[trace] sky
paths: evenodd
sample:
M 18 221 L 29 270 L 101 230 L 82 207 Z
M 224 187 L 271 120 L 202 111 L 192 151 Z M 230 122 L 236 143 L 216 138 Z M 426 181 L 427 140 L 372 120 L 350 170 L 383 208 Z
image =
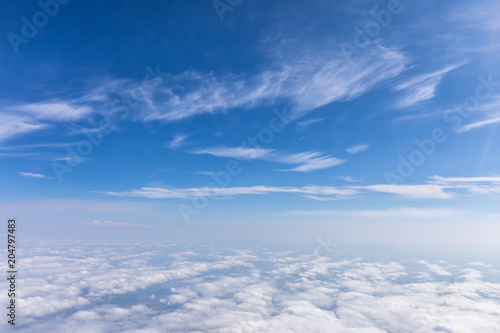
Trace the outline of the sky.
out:
M 500 71 L 498 53 L 500 46 L 499 3 L 495 1 L 337 1 L 153 1 L 29 1 L 4 4 L 0 17 L 0 211 L 4 219 L 14 216 L 19 220 L 19 234 L 28 239 L 102 239 L 131 238 L 220 241 L 312 242 L 329 234 L 340 244 L 410 245 L 470 247 L 491 247 L 497 244 L 500 184 L 500 158 L 495 149 L 500 143 Z

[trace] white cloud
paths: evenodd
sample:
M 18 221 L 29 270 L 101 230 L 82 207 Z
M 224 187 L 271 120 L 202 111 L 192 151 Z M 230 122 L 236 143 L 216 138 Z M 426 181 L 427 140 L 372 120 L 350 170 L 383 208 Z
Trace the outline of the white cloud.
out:
M 300 187 L 281 187 L 259 186 L 237 187 L 216 187 L 178 188 L 155 186 L 142 187 L 136 190 L 121 192 L 114 192 L 110 191 L 102 192 L 114 196 L 155 198 L 171 198 L 190 199 L 202 196 L 209 197 L 227 197 L 248 194 L 257 194 L 262 195 L 276 193 L 295 193 L 316 200 L 329 200 L 355 197 L 368 192 L 394 194 L 404 198 L 417 199 L 450 199 L 458 197 L 461 190 L 466 190 L 473 194 L 484 195 L 494 195 L 500 193 L 500 185 L 497 177 L 447 178 L 439 176 L 431 176 L 432 182 L 427 184 L 398 185 L 376 184 L 363 186 L 353 185 L 337 187 L 312 185 Z M 308 166 L 308 162 L 303 164 L 304 168 Z M 305 162 L 308 157 L 302 157 Z M 481 184 L 482 181 L 491 184 Z
M 356 154 L 367 150 L 371 145 L 372 144 L 362 144 L 358 145 L 355 145 L 347 148 L 346 151 L 347 152 L 351 154 Z
M 302 121 L 297 122 L 296 124 L 298 127 L 303 129 L 310 126 L 310 125 L 321 122 L 325 120 L 325 118 L 312 118 L 314 119 L 310 119 Z
M 341 179 L 348 182 L 359 182 L 363 181 L 361 179 L 357 179 L 350 176 L 340 176 L 342 177 L 338 177 Z
M 432 176 L 428 178 L 436 184 L 447 187 L 451 188 L 464 189 L 473 194 L 484 195 L 495 195 L 500 193 L 500 177 L 496 176 L 482 177 L 450 177 Z
M 9 105 L 2 108 L 0 116 L 0 142 L 10 138 L 52 127 L 56 123 L 75 121 L 84 119 L 95 112 L 90 106 L 77 104 L 73 101 L 60 101 L 56 102 L 45 102 L 25 104 Z
M 261 159 L 275 150 L 270 149 L 260 148 L 232 147 L 227 147 L 221 146 L 219 147 L 214 147 L 194 150 L 190 153 L 197 154 L 207 154 L 219 157 L 224 157 L 247 160 Z
M 376 192 L 388 193 L 395 194 L 406 197 L 418 199 L 430 198 L 441 199 L 449 199 L 453 197 L 453 193 L 445 192 L 443 186 L 429 184 L 417 185 L 384 185 L 371 185 L 364 187 L 368 190 Z
M 252 187 L 205 187 L 181 189 L 171 189 L 164 187 L 142 187 L 139 189 L 126 192 L 104 192 L 104 193 L 115 196 L 137 197 L 154 198 L 158 199 L 162 198 L 166 199 L 173 198 L 189 199 L 201 196 L 218 197 L 229 197 L 239 195 L 282 193 L 292 193 L 304 195 L 335 196 L 335 197 L 348 196 L 355 194 L 355 190 L 347 188 L 341 188 L 322 186 L 287 187 L 286 187 L 250 186 Z
M 298 166 L 294 168 L 281 171 L 289 171 L 306 172 L 328 168 L 338 165 L 346 161 L 327 155 L 322 155 L 321 153 L 312 151 L 293 154 L 287 154 L 270 149 L 260 148 L 232 147 L 213 147 L 211 148 L 200 149 L 191 151 L 191 153 L 198 154 L 208 154 L 220 157 L 227 157 L 246 160 L 258 159 L 263 160 L 286 164 L 298 164 Z
M 90 115 L 94 110 L 88 106 L 82 105 L 75 105 L 71 102 L 63 101 L 55 102 L 23 104 L 8 107 L 6 110 L 11 112 L 24 114 L 38 120 L 53 121 L 72 121 L 81 119 Z
M 169 148 L 174 149 L 180 148 L 186 144 L 186 139 L 191 135 L 187 135 L 180 133 L 178 134 L 176 134 L 172 140 L 167 144 Z
M 23 177 L 32 178 L 48 178 L 48 177 L 42 174 L 35 173 L 23 172 L 18 172 L 19 175 Z
M 14 115 L 0 114 L 0 141 L 3 141 L 12 137 L 18 136 L 24 134 L 40 130 L 48 127 L 48 124 L 41 123 L 32 118 Z
M 45 245 L 37 243 L 32 247 L 25 246 L 23 288 L 24 295 L 19 299 L 24 319 L 18 330 L 23 333 L 36 331 L 73 332 L 256 332 L 414 332 L 418 331 L 471 332 L 498 332 L 500 328 L 500 284 L 485 280 L 483 271 L 489 269 L 487 264 L 470 267 L 459 267 L 439 261 L 439 265 L 422 259 L 416 261 L 391 259 L 333 258 L 287 252 L 264 253 L 254 250 L 228 248 L 223 253 L 212 247 L 192 248 L 195 252 L 165 243 L 158 244 L 102 242 L 87 242 L 73 241 L 65 245 L 54 242 Z M 153 289 L 158 297 L 144 298 Z M 118 295 L 126 296 L 126 303 L 119 302 Z M 0 329 L 5 330 L 8 324 L 4 320 L 0 325 Z M 152 247 L 156 250 L 148 253 L 142 252 Z M 55 256 L 48 253 L 55 250 L 59 251 Z M 79 252 L 86 257 L 78 257 Z
M 280 163 L 293 164 L 299 164 L 299 166 L 285 171 L 293 171 L 306 172 L 328 168 L 344 163 L 346 160 L 335 158 L 329 155 L 325 156 L 321 156 L 321 154 L 317 152 L 302 152 L 304 153 L 290 154 L 292 155 L 277 154 L 270 159 Z
M 464 125 L 456 130 L 457 133 L 462 133 L 467 132 L 473 129 L 479 128 L 487 125 L 499 123 L 500 121 L 500 117 L 494 117 L 492 118 L 491 118 L 475 122 L 474 122 Z
M 91 222 L 86 224 L 93 226 L 100 227 L 124 227 L 128 228 L 132 227 L 132 228 L 136 227 L 137 228 L 158 227 L 158 225 L 151 225 L 139 224 L 127 223 L 111 221 L 106 221 L 94 220 Z
M 424 260 L 418 260 L 417 263 L 427 266 L 427 267 L 431 273 L 438 274 L 436 275 L 452 276 L 452 273 L 451 273 L 444 268 L 438 265 L 429 263 L 428 261 Z
M 168 122 L 177 121 L 203 114 L 223 113 L 236 108 L 252 108 L 262 105 L 273 105 L 278 101 L 286 102 L 290 106 L 291 120 L 299 118 L 312 110 L 336 101 L 345 101 L 352 100 L 375 87 L 378 83 L 398 75 L 405 70 L 408 61 L 400 51 L 375 44 L 360 55 L 351 57 L 350 61 L 346 61 L 336 43 L 289 40 L 278 47 L 263 48 L 265 57 L 269 59 L 268 66 L 255 74 L 202 72 L 191 70 L 175 75 L 159 72 L 153 89 L 146 89 L 142 81 L 127 79 L 105 80 L 99 83 L 91 82 L 97 87 L 78 98 L 67 100 L 49 100 L 32 103 L 22 103 L 3 107 L 0 117 L 0 142 L 16 136 L 50 128 L 57 124 L 89 120 L 92 115 L 113 112 L 119 113 L 123 111 L 116 105 L 117 97 L 127 98 L 136 112 L 128 115 L 129 119 L 144 122 L 156 120 Z M 91 131 L 96 129 L 77 128 L 72 134 Z M 299 126 L 307 126 L 320 119 L 302 122 Z M 170 142 L 175 146 L 177 141 Z
M 402 53 L 377 45 L 347 62 L 335 43 L 323 43 L 315 45 L 302 41 L 293 42 L 289 41 L 284 48 L 293 48 L 293 52 L 282 52 L 286 50 L 268 50 L 273 62 L 269 68 L 250 76 L 241 75 L 206 73 L 194 71 L 187 71 L 178 75 L 167 75 L 164 79 L 164 86 L 154 91 L 157 103 L 151 102 L 150 106 L 142 109 L 141 117 L 145 120 L 156 120 L 173 121 L 207 113 L 224 112 L 229 109 L 240 107 L 247 108 L 280 100 L 285 100 L 291 103 L 295 119 L 312 110 L 335 101 L 351 100 L 367 91 L 383 80 L 396 76 L 404 70 L 407 62 Z
M 405 82 L 399 84 L 393 89 L 396 91 L 405 91 L 407 94 L 396 103 L 396 108 L 405 108 L 426 100 L 433 98 L 435 95 L 437 88 L 446 74 L 450 71 L 462 66 L 462 64 L 457 65 L 450 65 L 441 70 L 426 74 L 419 75 Z
M 498 176 L 473 177 L 444 177 L 436 175 L 428 177 L 437 183 L 445 184 L 458 183 L 473 183 L 482 182 L 493 183 L 500 182 L 500 177 Z

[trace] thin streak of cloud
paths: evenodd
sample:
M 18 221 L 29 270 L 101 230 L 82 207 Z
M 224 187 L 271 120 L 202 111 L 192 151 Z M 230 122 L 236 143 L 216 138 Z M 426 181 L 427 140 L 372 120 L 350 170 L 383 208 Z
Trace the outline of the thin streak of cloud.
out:
M 456 130 L 457 133 L 464 133 L 474 129 L 493 124 L 499 123 L 500 121 L 500 117 L 496 117 L 488 119 L 471 123 L 464 125 Z
M 106 221 L 108 220 L 102 221 L 98 220 L 94 220 L 91 222 L 86 224 L 91 226 L 98 227 L 110 227 L 131 228 L 142 228 L 159 227 L 159 225 L 151 225 L 139 224 L 127 223 L 111 221 Z
M 221 146 L 217 147 L 214 147 L 202 149 L 198 149 L 190 151 L 191 153 L 196 154 L 207 154 L 219 157 L 225 157 L 246 160 L 261 159 L 268 155 L 275 150 L 271 149 L 259 148 L 233 147 L 230 147 Z
M 177 133 L 171 141 L 167 143 L 167 146 L 172 149 L 176 149 L 186 145 L 186 139 L 190 136 L 188 133 L 188 135 L 180 133 Z
M 48 178 L 48 177 L 42 174 L 36 173 L 22 172 L 18 172 L 19 175 L 23 177 L 30 178 L 37 178 L 39 179 Z
M 366 151 L 367 149 L 371 147 L 371 144 L 359 144 L 361 145 L 356 145 L 348 147 L 345 151 L 351 154 L 355 154 Z
M 302 121 L 300 121 L 296 123 L 299 128 L 304 129 L 307 127 L 308 127 L 313 124 L 321 122 L 325 120 L 325 118 L 313 118 L 315 119 L 310 119 Z

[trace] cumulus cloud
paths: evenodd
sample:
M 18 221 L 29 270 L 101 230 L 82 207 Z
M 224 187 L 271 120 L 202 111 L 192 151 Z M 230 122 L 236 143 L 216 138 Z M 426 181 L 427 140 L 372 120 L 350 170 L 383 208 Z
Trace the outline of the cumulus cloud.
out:
M 358 257 L 327 257 L 293 251 L 283 252 L 229 248 L 222 253 L 214 247 L 187 248 L 165 243 L 145 244 L 102 242 L 97 243 L 74 241 L 69 243 L 34 244 L 28 247 L 23 262 L 25 273 L 20 306 L 23 310 L 23 321 L 16 329 L 22 332 L 45 331 L 68 332 L 306 332 L 413 332 L 420 331 L 469 332 L 498 332 L 500 328 L 500 284 L 485 280 L 486 272 L 492 269 L 486 264 L 475 265 L 474 269 L 426 259 L 402 260 L 383 258 L 368 260 Z M 158 297 L 150 298 L 152 290 Z M 5 329 L 7 324 L 2 322 L 0 328 Z

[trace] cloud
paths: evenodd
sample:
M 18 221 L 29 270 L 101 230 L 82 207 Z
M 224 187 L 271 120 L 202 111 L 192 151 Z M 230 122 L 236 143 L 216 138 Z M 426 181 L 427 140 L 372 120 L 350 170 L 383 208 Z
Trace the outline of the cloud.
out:
M 350 176 L 340 176 L 342 177 L 338 177 L 341 179 L 348 182 L 359 182 L 363 181 L 361 179 L 357 179 Z
M 50 125 L 41 123 L 32 118 L 14 115 L 0 114 L 0 142 L 10 138 L 47 128 Z
M 453 274 L 448 271 L 444 268 L 438 265 L 429 263 L 428 261 L 424 260 L 418 260 L 417 263 L 427 266 L 427 267 L 429 270 L 431 272 L 438 275 L 445 276 L 452 276 Z
M 377 45 L 347 62 L 335 43 L 323 43 L 313 44 L 302 41 L 292 42 L 291 40 L 281 45 L 284 49 L 267 51 L 272 62 L 269 67 L 256 74 L 250 75 L 220 74 L 189 71 L 176 75 L 168 74 L 162 77 L 163 86 L 154 92 L 155 96 L 149 107 L 143 108 L 140 117 L 147 121 L 153 120 L 176 121 L 202 114 L 212 114 L 236 108 L 248 108 L 266 104 L 269 105 L 278 100 L 284 100 L 291 104 L 295 119 L 314 109 L 336 101 L 351 100 L 361 95 L 383 80 L 396 76 L 404 70 L 407 62 L 403 54 L 395 50 Z M 289 47 L 291 52 L 285 52 Z
M 473 129 L 479 128 L 487 125 L 499 123 L 500 121 L 500 117 L 494 117 L 492 118 L 491 118 L 475 122 L 474 122 L 464 125 L 456 130 L 457 133 L 464 133 L 469 131 Z
M 437 185 L 428 184 L 416 185 L 388 185 L 382 184 L 380 185 L 371 185 L 364 187 L 365 189 L 376 192 L 388 193 L 395 194 L 406 197 L 417 199 L 425 199 L 423 198 L 432 199 L 449 199 L 455 196 L 450 193 L 444 191 L 445 187 Z
M 137 228 L 159 227 L 157 226 L 159 225 L 149 225 L 141 224 L 125 223 L 121 222 L 107 221 L 93 220 L 92 222 L 88 223 L 87 224 L 87 225 L 99 227 L 123 227 L 130 228 L 128 227 Z
M 438 176 L 431 176 L 431 183 L 423 184 L 401 185 L 376 184 L 363 186 L 353 185 L 338 187 L 312 185 L 300 187 L 281 187 L 259 186 L 237 187 L 207 187 L 187 188 L 183 189 L 157 186 L 142 187 L 136 190 L 121 192 L 104 191 L 105 194 L 116 196 L 173 199 L 189 199 L 201 197 L 228 197 L 249 194 L 263 195 L 277 193 L 294 193 L 313 199 L 322 201 L 327 200 L 355 198 L 370 192 L 392 194 L 405 198 L 416 199 L 450 199 L 458 197 L 461 190 L 466 190 L 473 194 L 484 195 L 495 195 L 500 193 L 500 183 L 497 177 L 463 177 L 449 178 Z
M 496 176 L 480 177 L 450 177 L 432 176 L 428 178 L 432 180 L 432 182 L 441 186 L 445 186 L 450 188 L 463 189 L 473 194 L 484 195 L 493 195 L 500 194 L 500 177 Z
M 302 121 L 297 122 L 296 124 L 299 128 L 303 129 L 310 126 L 310 125 L 321 122 L 325 120 L 325 118 L 313 118 L 315 119 L 310 119 Z
M 140 189 L 124 192 L 102 192 L 108 195 L 130 197 L 139 197 L 159 199 L 187 199 L 196 198 L 201 196 L 214 197 L 228 197 L 240 195 L 260 195 L 274 193 L 292 193 L 304 195 L 329 196 L 340 197 L 353 195 L 357 192 L 352 189 L 321 186 L 287 187 L 250 186 L 252 187 L 205 187 L 181 189 L 172 189 L 165 187 L 141 187 Z
M 296 167 L 285 171 L 291 171 L 306 172 L 328 168 L 344 163 L 346 160 L 335 158 L 329 155 L 323 156 L 317 152 L 305 152 L 296 154 L 286 155 L 282 154 L 273 156 L 271 160 L 282 163 L 291 164 L 301 164 Z
M 500 176 L 496 176 L 476 177 L 444 177 L 436 175 L 428 177 L 431 179 L 431 180 L 441 184 L 465 183 L 479 183 L 477 182 L 495 183 L 500 182 Z
M 172 149 L 176 149 L 181 147 L 185 145 L 186 143 L 186 139 L 191 135 L 187 135 L 180 133 L 179 133 L 174 136 L 174 137 L 168 144 L 167 142 L 167 146 Z
M 50 243 L 37 242 L 30 246 L 25 245 L 23 297 L 19 299 L 24 320 L 19 332 L 49 331 L 60 332 L 198 332 L 202 331 L 225 332 L 385 332 L 456 332 L 463 331 L 497 332 L 500 328 L 497 314 L 500 310 L 500 285 L 493 278 L 485 279 L 490 265 L 457 266 L 439 261 L 437 265 L 426 258 L 400 260 L 397 256 L 380 257 L 370 254 L 370 259 L 334 254 L 330 257 L 291 251 L 267 251 L 229 247 L 222 253 L 215 247 L 178 246 L 166 243 L 94 242 L 73 241 L 65 243 L 54 241 Z M 0 329 L 6 330 L 8 325 L 4 320 L 0 325 Z M 157 298 L 147 298 L 153 291 Z
M 372 144 L 362 144 L 358 145 L 355 145 L 347 148 L 346 151 L 347 152 L 351 154 L 356 154 L 367 150 L 371 145 Z
M 394 87 L 394 91 L 405 91 L 406 95 L 400 99 L 396 104 L 396 108 L 406 108 L 423 101 L 433 98 L 438 87 L 445 75 L 450 71 L 462 66 L 464 64 L 460 64 L 456 65 L 450 65 L 441 70 L 435 72 L 419 75 L 411 79 L 401 83 Z
M 275 150 L 270 149 L 260 148 L 231 147 L 219 146 L 221 147 L 214 147 L 202 149 L 198 149 L 190 151 L 190 153 L 197 154 L 207 154 L 219 157 L 225 157 L 246 160 L 261 159 Z
M 15 105 L 5 108 L 6 111 L 23 114 L 37 120 L 52 121 L 72 121 L 79 120 L 92 114 L 94 111 L 91 107 L 84 105 L 75 105 L 74 102 L 68 101 L 61 101 L 57 102 L 48 102 L 24 104 Z
M 19 175 L 23 177 L 32 178 L 48 178 L 48 177 L 42 174 L 34 173 L 22 172 L 18 172 Z
M 74 101 L 60 101 L 56 102 L 46 102 L 22 104 L 15 104 L 2 107 L 2 114 L 0 114 L 0 142 L 17 136 L 49 128 L 58 123 L 75 121 L 84 119 L 95 112 L 90 106 L 84 105 L 79 105 Z
M 42 100 L 32 103 L 4 103 L 0 117 L 0 141 L 41 130 L 47 130 L 58 125 L 65 125 L 63 134 L 76 134 L 96 130 L 83 127 L 81 122 L 91 122 L 94 115 L 100 116 L 121 114 L 120 118 L 126 116 L 131 120 L 139 122 L 159 121 L 164 122 L 179 121 L 204 114 L 224 113 L 234 109 L 249 109 L 264 105 L 270 106 L 282 101 L 290 107 L 292 120 L 298 119 L 312 110 L 337 101 L 348 101 L 356 98 L 375 87 L 381 82 L 398 75 L 406 69 L 408 61 L 401 51 L 374 44 L 361 54 L 352 57 L 347 62 L 336 43 L 290 39 L 283 43 L 263 48 L 263 57 L 267 59 L 265 67 L 254 73 L 219 73 L 190 70 L 177 74 L 161 72 L 158 67 L 153 87 L 146 87 L 143 80 L 113 79 L 89 82 L 95 88 L 83 92 L 81 96 L 72 99 Z M 304 127 L 321 119 L 316 119 L 303 122 L 298 126 Z M 171 144 L 176 145 L 175 137 Z M 131 107 L 135 112 L 129 114 Z
M 248 160 L 256 159 L 269 161 L 286 164 L 298 164 L 298 166 L 294 168 L 280 171 L 289 171 L 306 172 L 323 169 L 335 166 L 345 162 L 345 160 L 335 158 L 329 155 L 322 155 L 321 153 L 312 151 L 293 154 L 287 154 L 275 151 L 274 149 L 235 147 L 213 147 L 211 148 L 200 149 L 191 151 L 191 153 L 198 154 L 207 154 L 219 157 L 228 157 L 237 159 Z

